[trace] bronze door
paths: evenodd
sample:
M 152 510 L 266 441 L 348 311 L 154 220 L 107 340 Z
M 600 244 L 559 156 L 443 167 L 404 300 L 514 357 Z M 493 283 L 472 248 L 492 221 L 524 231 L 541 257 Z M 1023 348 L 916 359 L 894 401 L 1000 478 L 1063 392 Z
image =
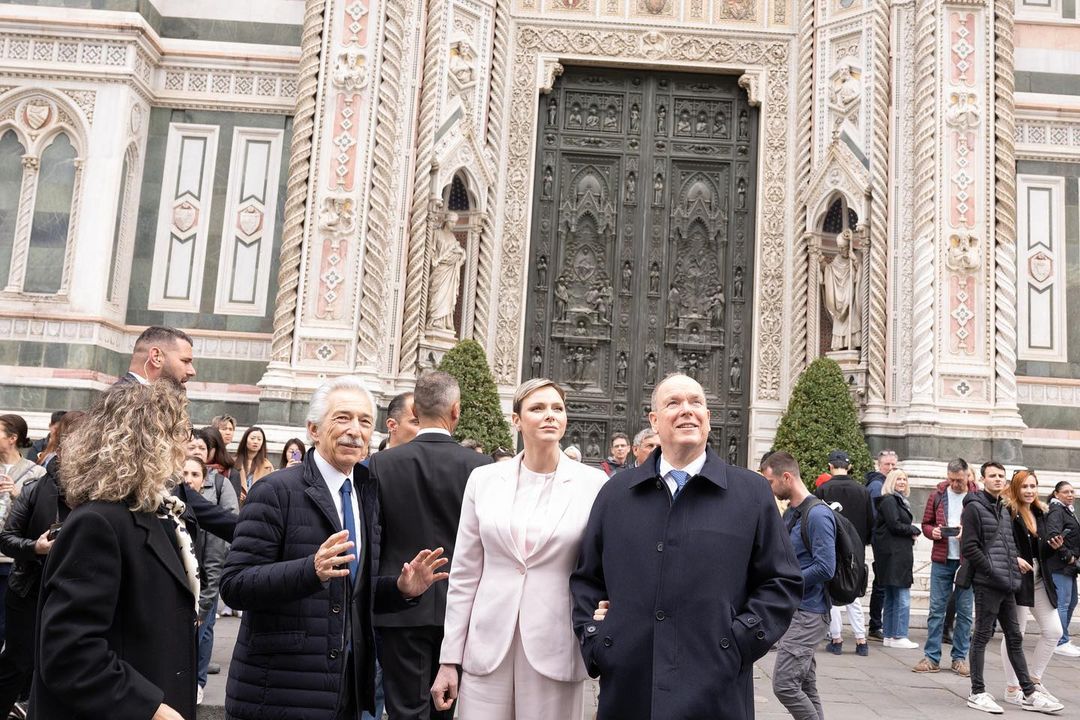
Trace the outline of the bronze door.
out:
M 567 387 L 569 422 L 565 444 L 576 443 L 589 463 L 605 458 L 611 434 L 619 430 L 631 437 L 646 425 L 652 387 L 667 374 L 681 371 L 699 380 L 705 389 L 712 414 L 712 445 L 723 458 L 745 464 L 749 388 L 754 205 L 756 181 L 757 110 L 749 106 L 734 77 L 568 67 L 549 95 L 540 97 L 537 163 L 532 222 L 524 375 L 552 377 Z

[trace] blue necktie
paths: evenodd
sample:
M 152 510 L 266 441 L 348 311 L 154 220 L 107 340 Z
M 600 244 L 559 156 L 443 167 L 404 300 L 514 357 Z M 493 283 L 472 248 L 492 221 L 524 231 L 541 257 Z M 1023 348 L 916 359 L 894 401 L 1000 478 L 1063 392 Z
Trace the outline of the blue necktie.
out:
M 687 483 L 691 476 L 688 472 L 681 470 L 674 470 L 674 469 L 669 472 L 670 477 L 675 480 L 677 486 L 672 498 L 676 497 L 680 493 Z
M 351 553 L 355 558 L 349 563 L 350 577 L 350 582 L 356 582 L 358 570 L 359 543 L 353 511 L 352 498 L 352 487 L 350 478 L 346 478 L 340 490 L 342 503 L 343 529 L 348 531 L 350 540 L 355 544 Z

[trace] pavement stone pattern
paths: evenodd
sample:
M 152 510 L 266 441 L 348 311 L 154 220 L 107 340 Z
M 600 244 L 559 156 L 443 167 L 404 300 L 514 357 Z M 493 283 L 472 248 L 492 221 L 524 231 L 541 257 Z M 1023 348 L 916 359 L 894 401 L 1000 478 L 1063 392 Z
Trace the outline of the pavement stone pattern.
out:
M 824 640 L 817 653 L 818 688 L 823 700 L 827 720 L 864 720 L 868 718 L 933 720 L 985 716 L 966 707 L 966 698 L 970 691 L 970 680 L 947 670 L 949 659 L 943 661 L 944 668 L 937 674 L 915 674 L 910 669 L 922 656 L 922 651 L 885 648 L 879 643 L 871 642 L 869 657 L 856 656 L 854 640 L 845 624 L 844 653 L 838 657 L 824 651 Z M 198 720 L 224 720 L 223 706 L 228 666 L 239 622 L 237 618 L 225 617 L 217 620 L 214 660 L 222 665 L 222 673 L 209 678 Z M 1066 706 L 1060 717 L 1076 716 L 1080 707 L 1080 658 L 1068 658 L 1054 655 L 1043 682 Z M 771 692 L 771 676 L 776 654 L 771 653 L 755 665 L 754 674 L 756 717 L 761 720 L 778 720 L 790 717 Z M 1000 632 L 987 647 L 985 676 L 987 688 L 1005 709 L 1005 716 L 1019 716 L 1025 711 L 1003 702 L 1004 682 L 999 649 Z M 586 720 L 593 718 L 599 689 L 596 681 L 590 681 L 587 690 Z M 1029 658 L 1038 636 L 1033 621 L 1024 645 Z M 924 631 L 912 631 L 910 638 L 921 645 L 925 638 Z

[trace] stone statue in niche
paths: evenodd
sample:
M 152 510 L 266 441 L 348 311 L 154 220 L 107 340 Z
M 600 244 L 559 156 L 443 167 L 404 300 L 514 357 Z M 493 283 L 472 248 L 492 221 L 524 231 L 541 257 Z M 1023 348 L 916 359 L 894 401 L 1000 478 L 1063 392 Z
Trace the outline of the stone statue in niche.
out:
M 554 291 L 555 309 L 556 319 L 562 321 L 566 321 L 568 306 L 570 299 L 568 290 L 563 279 L 560 278 L 556 280 Z
M 609 106 L 603 121 L 603 130 L 611 132 L 616 132 L 618 129 L 618 120 L 615 106 Z
M 658 263 L 654 262 L 650 267 L 649 274 L 649 294 L 659 294 L 660 288 L 660 271 Z
M 707 113 L 703 108 L 698 114 L 695 126 L 695 133 L 698 135 L 703 135 L 708 133 L 708 118 Z
M 739 177 L 737 181 L 737 209 L 743 210 L 746 209 L 747 183 L 746 179 L 743 177 Z
M 843 113 L 850 113 L 863 94 L 863 90 L 861 78 L 862 74 L 860 69 L 852 65 L 849 59 L 844 59 L 832 75 L 831 98 L 834 104 L 839 105 Z
M 654 182 L 654 204 L 658 206 L 663 205 L 664 189 L 664 177 L 662 173 L 657 173 Z
M 673 285 L 669 288 L 668 303 L 668 324 L 674 326 L 678 326 L 681 307 L 681 296 L 677 287 Z
M 538 287 L 547 287 L 547 275 L 548 265 L 546 255 L 541 255 L 538 259 L 536 265 L 537 281 Z
M 474 81 L 476 56 L 469 42 L 465 38 L 455 42 L 450 49 L 450 71 L 461 86 L 471 85 Z
M 625 192 L 626 198 L 625 202 L 628 204 L 632 204 L 636 203 L 636 175 L 632 170 L 627 174 Z
M 622 385 L 626 384 L 628 365 L 628 360 L 626 352 L 620 352 L 617 363 L 616 370 L 616 382 Z
M 589 439 L 589 443 L 586 449 L 586 457 L 598 458 L 602 456 L 602 452 L 600 448 L 599 439 L 597 433 L 591 433 Z
M 743 300 L 743 270 L 741 266 L 736 266 L 734 273 L 733 285 L 734 295 L 734 299 L 739 300 Z
M 683 360 L 683 370 L 685 374 L 695 380 L 698 380 L 698 378 L 700 367 L 700 361 L 697 353 L 688 353 Z
M 679 114 L 676 126 L 676 133 L 682 135 L 687 135 L 691 134 L 691 122 L 690 111 L 687 109 L 683 109 Z
M 571 110 L 568 119 L 568 126 L 580 128 L 582 125 L 582 118 L 580 104 L 575 103 L 571 106 Z
M 551 197 L 553 182 L 553 169 L 549 166 L 545 166 L 542 184 L 542 197 L 546 199 L 552 198 Z
M 730 390 L 736 392 L 740 391 L 741 387 L 741 361 L 737 358 L 732 359 L 729 374 Z
M 722 283 L 718 284 L 710 298 L 711 302 L 709 310 L 710 326 L 715 329 L 722 328 L 725 314 L 726 300 Z
M 532 377 L 537 378 L 542 376 L 543 356 L 540 347 L 535 347 L 532 355 L 531 362 Z
M 700 343 L 702 339 L 700 332 L 700 328 L 696 325 L 695 325 L 690 328 L 688 338 L 689 342 L 694 343 Z
M 747 110 L 743 109 L 739 114 L 738 125 L 738 133 L 739 139 L 748 139 L 748 127 L 749 119 Z
M 946 260 L 946 266 L 957 272 L 967 272 L 977 269 L 981 263 L 981 251 L 978 240 L 975 236 L 968 234 L 954 234 L 950 236 Z
M 587 129 L 594 130 L 599 129 L 600 121 L 598 110 L 595 105 L 591 105 L 588 110 L 585 121 L 585 128 Z
M 319 225 L 321 229 L 332 234 L 337 242 L 343 237 L 351 234 L 355 229 L 356 218 L 352 199 L 347 197 L 334 196 L 325 198 L 319 216 Z
M 580 431 L 576 429 L 572 431 L 570 438 L 572 445 L 580 449 L 582 447 L 582 443 Z
M 550 126 L 556 126 L 557 122 L 558 108 L 558 100 L 554 97 L 550 97 L 547 106 L 547 124 Z
M 660 104 L 657 109 L 656 124 L 656 130 L 657 134 L 662 134 L 666 133 L 666 105 Z
M 429 286 L 429 312 L 428 329 L 453 331 L 454 314 L 458 299 L 461 268 L 465 260 L 465 253 L 454 232 L 458 219 L 457 213 L 446 214 L 442 227 L 435 231 L 433 253 Z
M 622 291 L 627 294 L 631 293 L 632 274 L 633 276 L 631 261 L 625 261 L 623 265 L 622 274 Z
M 736 464 L 738 451 L 738 439 L 734 435 L 729 438 L 727 458 L 729 464 L 734 465 Z
M 636 133 L 640 132 L 640 111 L 639 107 L 636 103 L 631 106 L 629 113 L 629 131 L 632 133 Z
M 578 336 L 585 336 L 588 332 L 588 328 L 586 320 L 583 318 L 579 318 L 576 323 L 575 334 Z
M 727 137 L 729 133 L 727 117 L 723 111 L 718 111 L 715 117 L 713 130 L 713 134 L 719 137 Z
M 858 291 L 861 273 L 858 263 L 854 257 L 851 246 L 853 238 L 852 231 L 848 229 L 843 231 L 836 239 L 838 252 L 828 264 L 822 256 L 820 260 L 822 267 L 820 278 L 822 284 L 826 309 L 832 321 L 832 331 L 831 350 L 852 350 L 860 347 L 859 334 L 861 328 L 859 295 Z
M 653 353 L 649 353 L 646 357 L 646 375 L 645 380 L 647 385 L 655 385 L 657 376 L 657 363 L 655 355 Z

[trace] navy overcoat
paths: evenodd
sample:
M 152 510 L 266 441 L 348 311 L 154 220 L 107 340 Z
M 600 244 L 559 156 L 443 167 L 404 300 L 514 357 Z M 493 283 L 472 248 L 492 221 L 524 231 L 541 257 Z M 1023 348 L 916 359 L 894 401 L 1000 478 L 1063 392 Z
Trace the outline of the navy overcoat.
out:
M 802 596 L 801 573 L 767 481 L 758 474 L 726 464 L 709 448 L 704 467 L 674 499 L 658 474 L 659 448 L 640 466 L 616 475 L 602 488 L 594 504 L 581 547 L 579 562 L 570 582 L 574 603 L 573 620 L 589 674 L 600 677 L 599 720 L 740 720 L 754 718 L 752 667 L 785 632 Z M 609 599 L 612 607 L 603 623 L 592 620 L 594 610 L 601 599 Z

